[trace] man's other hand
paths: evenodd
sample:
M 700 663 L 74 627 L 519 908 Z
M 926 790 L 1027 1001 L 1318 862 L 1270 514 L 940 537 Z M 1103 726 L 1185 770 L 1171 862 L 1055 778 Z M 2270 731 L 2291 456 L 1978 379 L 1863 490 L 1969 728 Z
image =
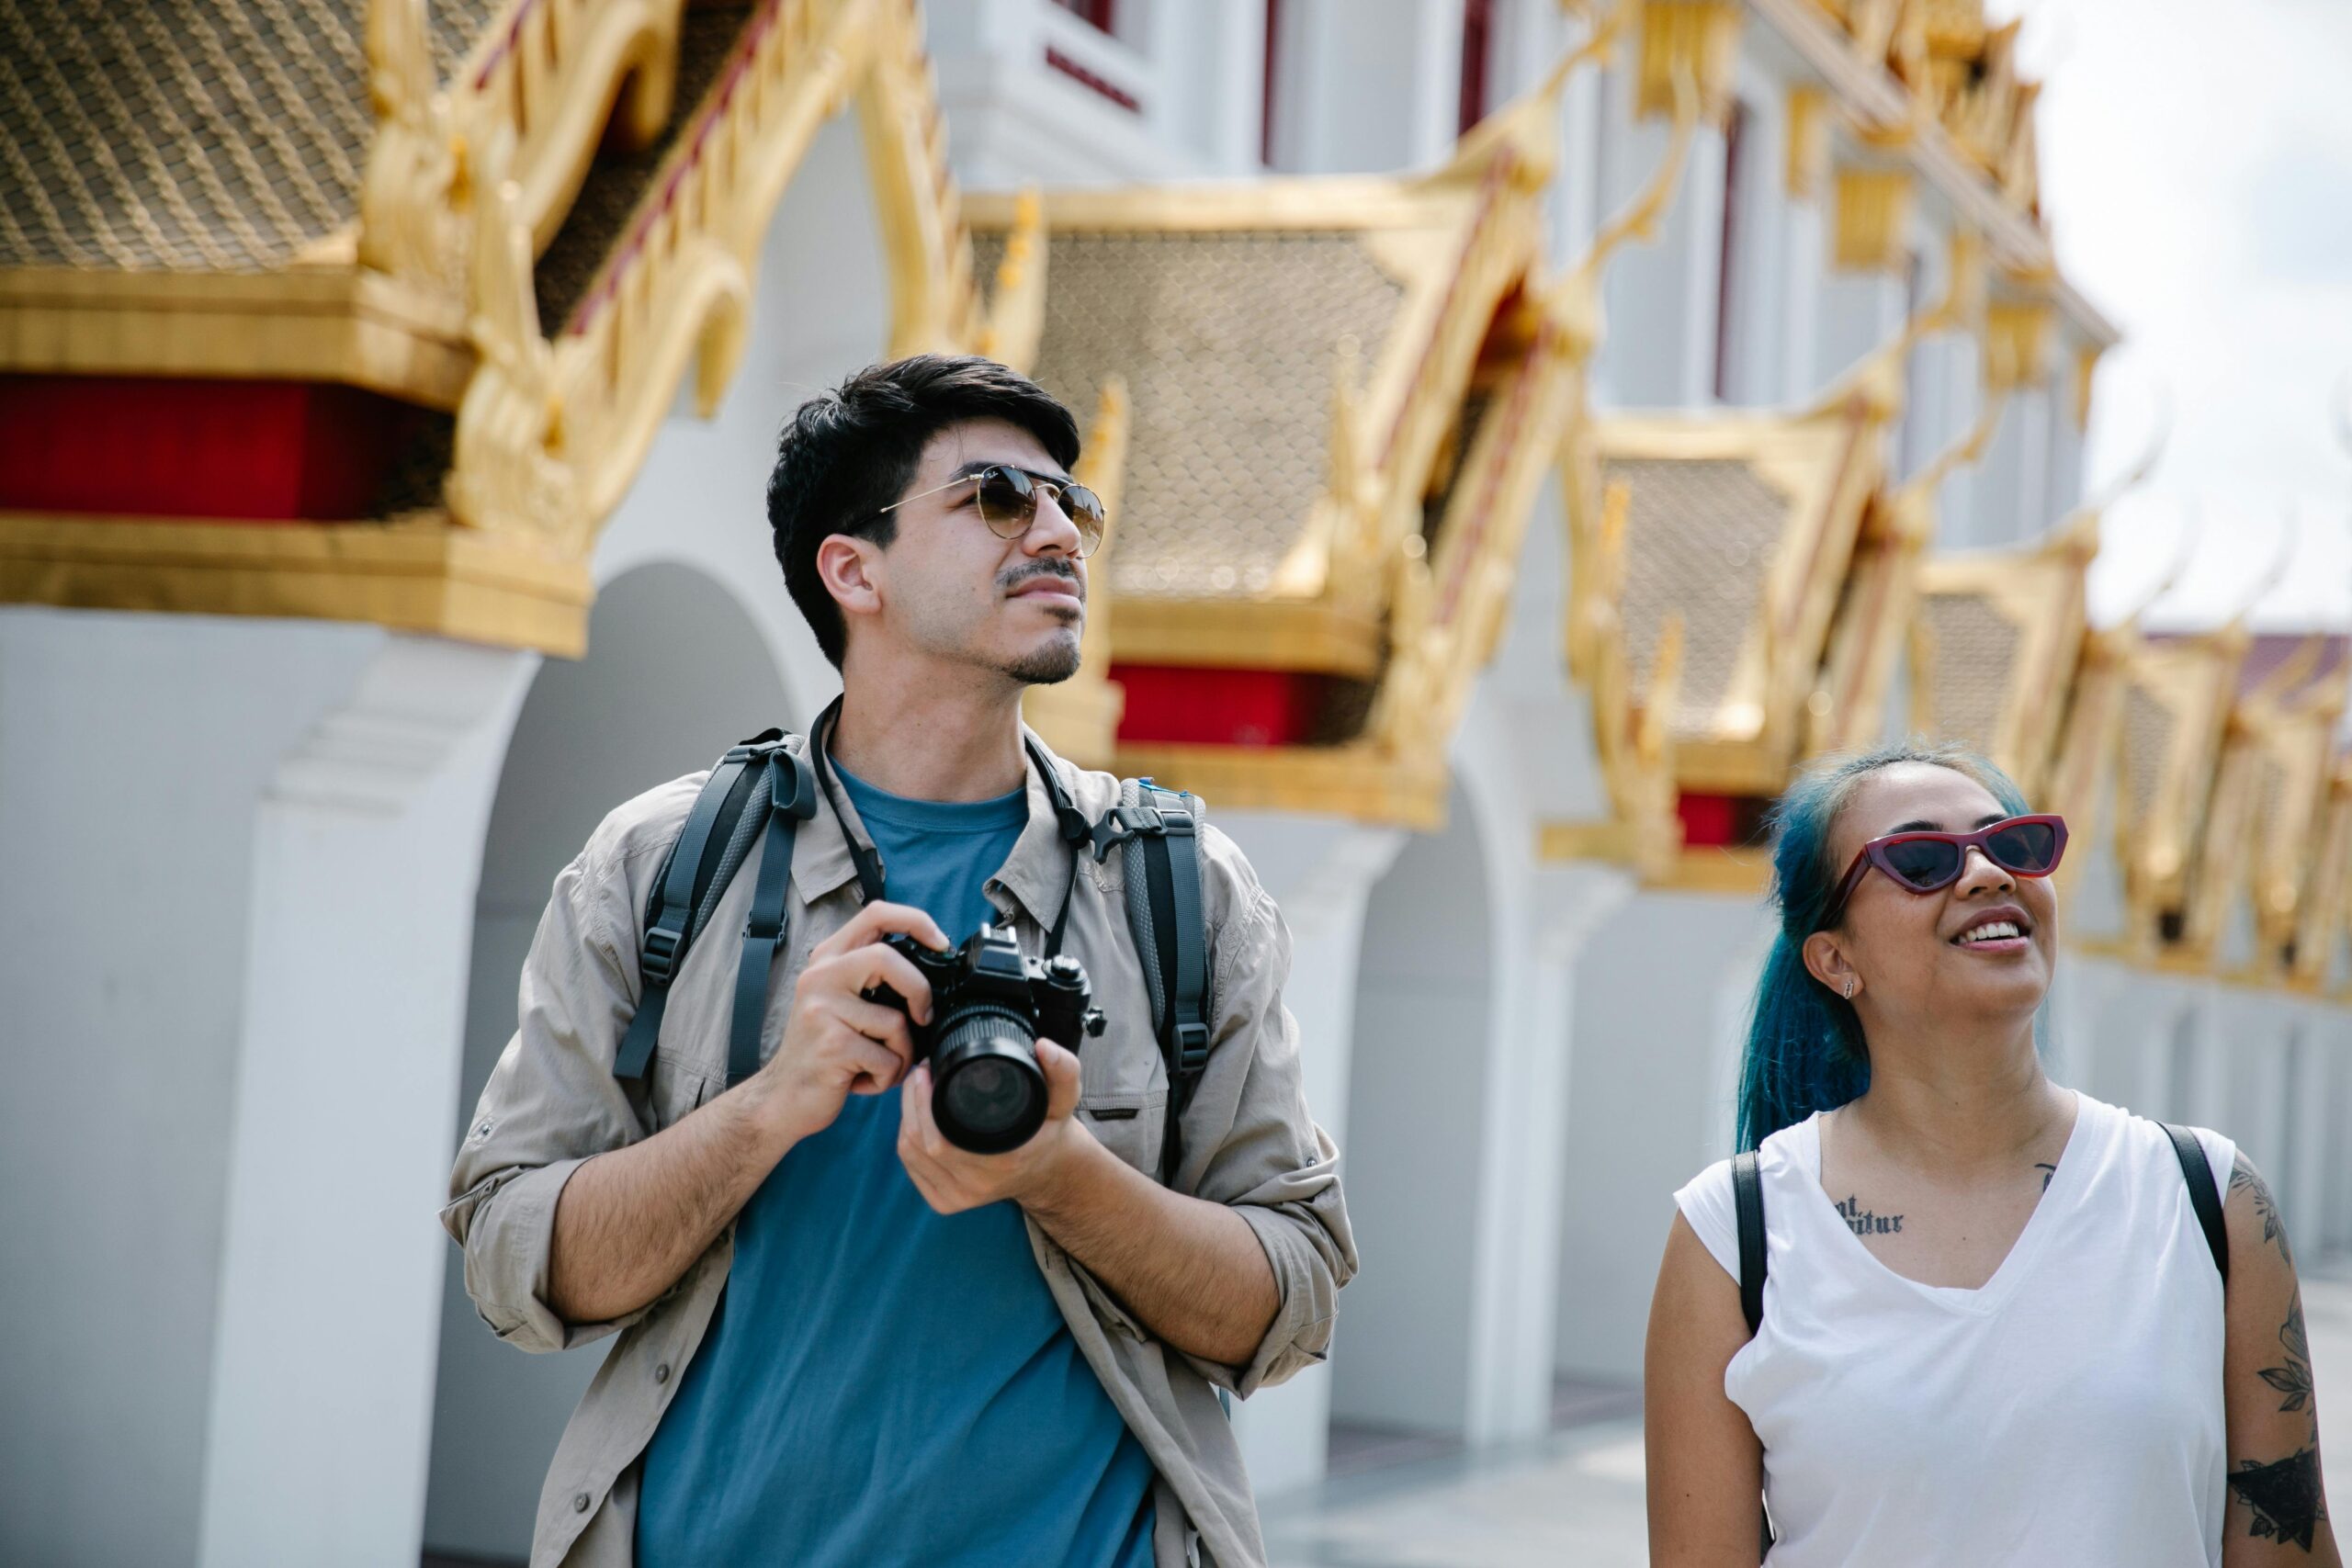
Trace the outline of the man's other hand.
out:
M 1047 1115 L 1040 1130 L 1019 1148 L 995 1155 L 976 1155 L 951 1145 L 936 1125 L 933 1109 L 933 1078 L 928 1062 L 914 1068 L 901 1086 L 902 1115 L 898 1149 L 903 1165 L 929 1206 L 942 1214 L 956 1213 L 1004 1200 L 1025 1201 L 1051 1192 L 1057 1184 L 1071 1179 L 1094 1141 L 1074 1116 L 1080 1094 L 1080 1062 L 1075 1055 L 1050 1040 L 1035 1041 L 1036 1056 L 1048 1088 Z

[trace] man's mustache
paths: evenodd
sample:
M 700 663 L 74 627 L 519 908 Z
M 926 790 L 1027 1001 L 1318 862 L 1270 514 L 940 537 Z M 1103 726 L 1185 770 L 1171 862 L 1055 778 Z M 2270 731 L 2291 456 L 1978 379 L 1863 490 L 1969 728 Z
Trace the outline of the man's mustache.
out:
M 1048 558 L 1036 561 L 1005 575 L 1000 582 L 1006 592 L 1013 592 L 1026 582 L 1041 576 L 1056 576 L 1066 580 L 1082 602 L 1085 596 L 1085 588 L 1073 565 L 1066 561 Z

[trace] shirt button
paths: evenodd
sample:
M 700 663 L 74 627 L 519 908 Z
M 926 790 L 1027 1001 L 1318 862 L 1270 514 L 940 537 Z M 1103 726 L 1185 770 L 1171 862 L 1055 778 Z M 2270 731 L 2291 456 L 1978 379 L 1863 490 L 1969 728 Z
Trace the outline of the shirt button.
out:
M 583 1492 L 576 1495 L 573 1500 L 573 1506 L 576 1512 L 585 1512 L 590 1506 L 591 1498 L 589 1494 Z
M 671 1374 L 671 1365 L 665 1362 L 658 1364 L 654 1371 L 653 1377 L 657 1384 L 666 1383 Z

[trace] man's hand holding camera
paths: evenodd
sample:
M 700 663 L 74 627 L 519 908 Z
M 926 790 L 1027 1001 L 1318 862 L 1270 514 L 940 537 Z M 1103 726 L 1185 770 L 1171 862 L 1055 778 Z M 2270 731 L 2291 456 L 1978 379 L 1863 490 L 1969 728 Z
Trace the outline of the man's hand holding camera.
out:
M 762 1119 L 790 1145 L 823 1131 L 834 1122 L 850 1094 L 878 1095 L 900 1085 L 914 1057 L 910 1023 L 929 1021 L 932 999 L 928 984 L 908 958 L 879 939 L 894 932 L 936 947 L 947 941 L 930 915 L 909 906 L 876 901 L 814 947 L 798 979 L 784 1033 L 772 1055 L 743 1087 Z M 885 984 L 908 1000 L 906 1010 L 872 999 L 866 993 Z
M 1083 1170 L 1092 1135 L 1074 1118 L 1080 1092 L 1080 1066 L 1077 1056 L 1052 1040 L 1039 1038 L 1034 1046 L 1049 1090 L 1045 1124 L 1027 1142 L 1006 1153 L 984 1155 L 957 1148 L 941 1131 L 933 1112 L 933 1087 L 929 1063 L 918 1066 L 901 1086 L 902 1119 L 898 1145 L 900 1160 L 926 1201 L 938 1213 L 949 1215 L 1007 1199 L 1030 1206 L 1047 1207 L 1056 1189 Z

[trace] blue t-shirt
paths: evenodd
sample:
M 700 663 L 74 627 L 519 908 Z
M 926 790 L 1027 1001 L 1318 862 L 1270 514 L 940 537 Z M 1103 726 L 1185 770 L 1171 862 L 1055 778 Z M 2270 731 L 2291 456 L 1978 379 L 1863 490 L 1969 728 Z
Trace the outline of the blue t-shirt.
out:
M 1153 1468 L 1078 1348 L 1036 1265 L 1019 1207 L 1008 1201 L 947 1217 L 930 1209 L 899 1162 L 899 1095 L 850 1096 L 831 1127 L 793 1147 L 740 1213 L 730 1275 L 706 1336 L 645 1454 L 636 1546 L 643 1568 L 789 1562 L 797 1568 L 862 1568 L 918 1563 L 944 1568 L 1150 1568 Z M 982 803 L 934 804 L 888 795 L 834 766 L 888 870 L 888 897 L 923 908 L 958 943 L 995 915 L 983 891 L 1026 824 L 1026 790 Z

